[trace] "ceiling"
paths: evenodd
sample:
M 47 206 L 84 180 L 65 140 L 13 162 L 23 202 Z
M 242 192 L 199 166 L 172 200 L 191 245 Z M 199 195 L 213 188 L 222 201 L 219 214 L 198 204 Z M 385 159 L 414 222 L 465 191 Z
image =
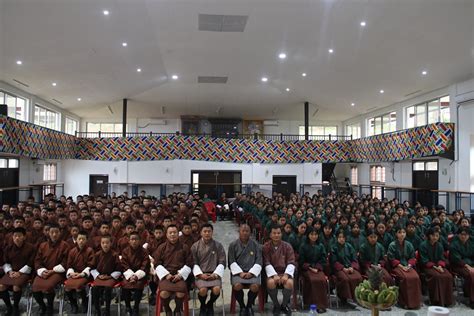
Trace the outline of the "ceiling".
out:
M 474 76 L 474 0 L 171 0 L 0 0 L 0 79 L 39 96 L 84 118 L 110 117 L 109 105 L 113 110 L 113 116 L 120 117 L 121 99 L 128 97 L 130 117 L 178 117 L 182 115 L 197 115 L 262 119 L 303 119 L 303 101 L 308 101 L 318 110 L 317 118 L 323 120 L 344 120 L 368 111 L 404 100 L 411 92 L 425 93 Z M 244 32 L 220 32 L 198 31 L 198 14 L 215 14 L 248 16 Z M 226 84 L 197 83 L 197 76 L 216 76 L 229 77 Z M 13 79 L 28 83 L 29 89 L 17 84 Z M 277 57 L 282 51 L 288 55 L 284 61 Z M 107 17 L 103 13 L 104 8 L 111 12 Z M 360 21 L 366 21 L 366 27 L 360 27 Z M 170 78 L 175 74 L 180 77 L 177 81 Z M 263 76 L 269 77 L 267 82 L 260 81 Z

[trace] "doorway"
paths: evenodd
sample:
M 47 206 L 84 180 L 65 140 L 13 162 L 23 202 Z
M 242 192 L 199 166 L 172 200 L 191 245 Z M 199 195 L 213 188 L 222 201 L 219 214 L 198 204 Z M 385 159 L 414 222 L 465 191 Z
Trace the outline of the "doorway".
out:
M 107 196 L 108 192 L 108 183 L 109 179 L 108 175 L 90 175 L 89 193 L 95 196 L 95 197 L 102 196 Z
M 439 178 L 438 171 L 438 160 L 424 160 L 422 161 L 413 161 L 412 182 L 414 188 L 419 190 L 414 190 L 413 197 L 414 202 L 418 201 L 424 206 L 430 207 L 438 204 L 438 199 L 437 195 L 431 190 L 438 190 L 439 186 L 438 185 Z
M 191 177 L 193 193 L 198 193 L 201 197 L 206 193 L 210 199 L 216 199 L 220 197 L 222 193 L 226 193 L 226 197 L 231 198 L 235 197 L 235 193 L 242 193 L 242 171 L 231 171 L 207 170 L 205 171 L 191 171 Z
M 273 192 L 280 193 L 287 197 L 289 197 L 291 193 L 296 193 L 296 183 L 297 177 L 295 176 L 273 176 Z
M 19 160 L 11 158 L 4 157 L 0 157 L 0 189 L 7 189 L 0 191 L 0 204 L 17 204 L 19 199 L 19 192 L 18 188 L 19 184 Z

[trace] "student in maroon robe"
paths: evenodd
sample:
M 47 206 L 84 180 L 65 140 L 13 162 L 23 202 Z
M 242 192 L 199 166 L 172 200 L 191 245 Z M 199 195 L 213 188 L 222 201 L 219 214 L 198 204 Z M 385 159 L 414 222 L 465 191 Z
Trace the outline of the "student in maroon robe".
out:
M 270 233 L 270 240 L 265 243 L 262 250 L 263 256 L 263 262 L 267 278 L 266 282 L 268 293 L 272 300 L 273 304 L 273 314 L 279 314 L 282 310 L 286 315 L 291 315 L 291 309 L 289 306 L 291 296 L 293 291 L 294 281 L 293 282 L 296 264 L 295 255 L 292 247 L 289 243 L 282 241 L 282 233 L 280 225 L 272 225 Z M 283 287 L 283 298 L 282 303 L 280 306 L 278 299 L 278 287 Z
M 147 279 L 147 276 L 150 269 L 150 261 L 148 251 L 141 246 L 140 236 L 138 232 L 135 231 L 130 234 L 129 241 L 129 246 L 121 253 L 122 257 L 121 262 L 124 279 L 122 282 L 122 291 L 127 311 L 131 316 L 139 316 L 139 306 Z M 131 302 L 132 295 L 133 293 L 134 306 L 132 311 Z
M 101 237 L 101 250 L 95 253 L 95 269 L 91 270 L 91 274 L 94 279 L 94 284 L 92 290 L 93 305 L 97 316 L 101 316 L 101 311 L 102 295 L 105 301 L 105 316 L 110 316 L 110 306 L 112 295 L 112 289 L 117 284 L 121 274 L 121 267 L 119 257 L 117 253 L 111 249 L 112 247 L 112 237 L 109 235 L 105 235 Z
M 110 236 L 110 225 L 108 221 L 103 221 L 100 225 L 98 233 L 98 235 L 93 237 L 88 243 L 88 245 L 92 247 L 95 252 L 99 251 L 101 248 L 101 242 L 102 236 Z M 113 244 L 113 239 L 112 242 Z
M 67 279 L 64 288 L 67 296 L 71 305 L 71 312 L 75 315 L 78 311 L 78 307 L 77 303 L 76 292 L 80 295 L 82 304 L 82 312 L 86 314 L 88 302 L 85 287 L 89 280 L 90 271 L 94 264 L 94 252 L 92 248 L 87 245 L 87 233 L 84 231 L 80 231 L 77 237 L 76 244 L 69 252 L 66 266 L 67 270 L 66 275 Z
M 190 222 L 187 222 L 187 221 L 183 223 L 181 232 L 183 233 L 179 236 L 179 238 L 180 242 L 185 243 L 190 249 L 195 241 L 192 234 L 192 230 Z
M 36 252 L 36 248 L 26 241 L 26 230 L 21 227 L 13 229 L 13 242 L 5 248 L 3 266 L 6 274 L 0 279 L 0 294 L 7 307 L 7 315 L 19 315 L 19 304 L 22 293 L 22 289 L 27 282 L 31 279 L 31 274 L 34 263 L 34 257 Z M 13 299 L 14 303 L 12 307 L 8 290 L 13 289 Z
M 35 257 L 35 268 L 37 275 L 34 280 L 32 286 L 33 295 L 40 307 L 41 311 L 41 315 L 53 315 L 53 306 L 55 294 L 55 287 L 64 281 L 65 277 L 67 258 L 69 247 L 67 243 L 59 240 L 60 234 L 59 226 L 53 222 L 48 229 L 49 240 L 40 244 L 39 248 Z M 44 301 L 44 295 L 47 299 L 47 306 Z
M 171 316 L 170 300 L 174 297 L 176 307 L 174 314 L 177 316 L 181 315 L 183 300 L 186 292 L 188 291 L 186 281 L 190 274 L 193 263 L 191 252 L 189 247 L 178 238 L 178 230 L 177 226 L 172 224 L 167 227 L 166 234 L 167 238 L 166 242 L 159 246 L 157 250 L 153 254 L 154 261 L 156 266 L 155 273 L 160 280 L 159 285 L 160 293 L 160 297 L 163 303 L 162 305 L 167 316 Z

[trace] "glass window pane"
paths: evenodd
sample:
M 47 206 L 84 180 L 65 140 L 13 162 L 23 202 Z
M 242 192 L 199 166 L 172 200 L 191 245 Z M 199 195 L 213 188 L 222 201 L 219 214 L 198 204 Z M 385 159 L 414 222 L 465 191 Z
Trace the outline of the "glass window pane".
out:
M 9 159 L 8 163 L 8 167 L 11 168 L 18 168 L 18 159 Z
M 17 98 L 16 111 L 16 118 L 20 120 L 26 121 L 26 100 L 21 98 Z
M 428 161 L 430 162 L 426 162 L 426 166 L 425 167 L 427 171 L 434 171 L 438 170 L 438 165 L 437 161 Z
M 0 168 L 7 168 L 7 159 L 0 159 Z
M 421 126 L 426 125 L 426 120 L 427 122 L 426 115 L 426 105 L 424 104 L 422 105 L 420 105 L 416 106 L 416 118 L 415 122 L 416 126 Z
M 377 117 L 376 119 L 375 117 L 375 122 L 374 135 L 382 134 L 381 133 L 382 125 L 382 121 L 381 117 Z
M 337 126 L 329 126 L 325 127 L 325 134 L 323 135 L 337 135 Z
M 0 91 L 0 104 L 5 104 L 5 100 L 4 99 L 5 95 L 4 92 Z
M 5 99 L 7 106 L 7 115 L 10 117 L 15 118 L 16 110 L 16 97 L 6 94 L 6 101 Z
M 312 135 L 316 135 L 320 136 L 325 135 L 324 128 L 323 126 L 313 126 L 313 128 L 311 134 Z
M 305 134 L 305 130 L 304 126 L 299 126 L 299 134 L 300 136 L 304 136 Z
M 101 132 L 114 132 L 114 124 L 110 123 L 102 123 L 100 127 L 101 128 Z
M 46 116 L 46 110 L 42 108 L 40 108 L 39 111 L 39 117 L 40 115 L 39 121 L 39 125 L 42 126 L 46 126 L 46 121 L 47 123 Z
M 396 112 L 391 112 L 390 115 L 390 123 L 389 132 L 393 132 L 396 131 L 396 127 L 397 117 Z
M 425 169 L 425 165 L 424 162 L 414 162 L 413 165 L 413 170 L 416 171 L 423 171 Z
M 375 118 L 372 118 L 368 120 L 368 122 L 367 135 L 370 136 L 374 135 L 375 122 Z
M 428 124 L 435 123 L 439 121 L 439 111 L 440 105 L 439 100 L 435 100 L 428 103 Z
M 415 127 L 415 107 L 413 106 L 406 108 L 406 128 L 411 128 Z
M 122 128 L 123 124 L 119 123 L 116 123 L 114 127 L 114 131 L 117 133 L 122 133 Z
M 443 122 L 450 122 L 450 101 L 449 96 L 447 96 L 440 99 L 440 121 Z
M 389 115 L 384 115 L 382 118 L 382 133 L 386 133 L 390 131 L 390 119 Z

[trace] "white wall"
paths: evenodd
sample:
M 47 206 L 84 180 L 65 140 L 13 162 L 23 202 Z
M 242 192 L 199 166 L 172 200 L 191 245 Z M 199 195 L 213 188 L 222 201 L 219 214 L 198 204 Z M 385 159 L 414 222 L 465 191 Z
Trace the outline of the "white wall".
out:
M 277 120 L 278 122 L 278 126 L 264 126 L 263 134 L 278 134 L 283 133 L 281 134 L 299 135 L 299 126 L 304 126 L 304 121 Z M 337 126 L 338 130 L 338 135 L 342 135 L 346 133 L 343 129 L 342 121 L 326 121 L 310 120 L 309 123 L 310 126 Z M 271 120 L 274 121 L 276 120 Z
M 64 160 L 62 164 L 62 176 L 61 180 L 65 185 L 65 195 L 72 196 L 89 192 L 89 174 L 100 174 L 109 175 L 109 183 L 126 183 L 149 184 L 157 183 L 174 184 L 191 184 L 191 170 L 229 170 L 242 172 L 242 184 L 256 184 L 256 188 L 263 189 L 268 188 L 268 184 L 272 184 L 274 175 L 297 175 L 297 191 L 300 184 L 321 184 L 321 163 L 289 164 L 246 164 L 182 160 L 162 161 L 143 161 L 117 162 L 74 160 Z M 124 186 L 117 186 L 117 190 L 125 190 Z

